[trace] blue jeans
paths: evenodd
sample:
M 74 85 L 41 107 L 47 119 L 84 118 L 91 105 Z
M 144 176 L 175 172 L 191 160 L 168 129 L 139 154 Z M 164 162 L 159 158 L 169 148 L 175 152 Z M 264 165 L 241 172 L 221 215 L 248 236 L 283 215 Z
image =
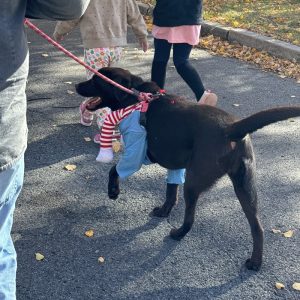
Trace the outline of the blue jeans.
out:
M 141 168 L 143 164 L 147 165 L 152 163 L 147 156 L 147 152 L 146 131 L 144 127 L 140 125 L 140 111 L 133 111 L 130 115 L 121 121 L 119 125 L 120 131 L 123 137 L 124 142 L 125 146 L 124 152 L 121 157 L 116 167 L 117 172 L 120 178 L 121 179 L 125 179 L 129 176 L 136 172 Z M 179 169 L 175 170 L 168 170 L 166 179 L 167 183 L 178 184 L 183 184 L 185 181 L 185 169 Z
M 11 232 L 13 221 L 13 215 L 16 201 L 23 185 L 24 171 L 24 155 L 13 166 L 4 171 L 0 172 L 0 300 L 12 300 L 16 299 L 16 272 L 17 266 L 16 253 L 11 236 Z

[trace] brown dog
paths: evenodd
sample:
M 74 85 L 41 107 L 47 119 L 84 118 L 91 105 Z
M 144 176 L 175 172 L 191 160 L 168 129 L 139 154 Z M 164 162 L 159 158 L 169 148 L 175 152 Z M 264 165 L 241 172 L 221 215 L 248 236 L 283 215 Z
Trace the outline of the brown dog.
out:
M 179 240 L 187 234 L 193 225 L 196 205 L 199 195 L 204 191 L 208 189 L 221 177 L 228 174 L 232 182 L 237 196 L 250 225 L 253 241 L 253 251 L 251 257 L 246 262 L 247 269 L 258 270 L 262 264 L 263 242 L 263 229 L 258 218 L 257 207 L 257 198 L 255 172 L 255 159 L 249 134 L 269 124 L 292 117 L 300 116 L 300 106 L 276 108 L 260 112 L 244 119 L 240 120 L 218 108 L 204 105 L 199 105 L 177 96 L 166 94 L 151 102 L 146 115 L 146 125 L 148 148 L 148 154 L 151 160 L 168 169 L 186 168 L 186 180 L 184 185 L 185 213 L 183 225 L 177 229 L 172 229 L 170 234 L 172 238 Z M 101 99 L 90 104 L 89 109 L 94 110 L 104 107 L 110 107 L 113 111 L 138 102 L 136 97 L 117 88 L 95 75 L 91 80 L 77 84 L 76 89 L 79 94 L 86 97 L 94 97 L 99 96 Z M 160 89 L 154 82 L 145 82 L 140 78 L 123 69 L 117 68 L 102 68 L 98 72 L 128 88 L 134 88 L 143 92 L 157 93 Z M 164 217 L 168 216 L 177 200 L 178 194 L 178 185 L 168 183 L 165 204 L 152 210 L 155 216 Z M 120 193 L 118 175 L 114 165 L 109 172 L 108 194 L 110 198 L 116 199 Z

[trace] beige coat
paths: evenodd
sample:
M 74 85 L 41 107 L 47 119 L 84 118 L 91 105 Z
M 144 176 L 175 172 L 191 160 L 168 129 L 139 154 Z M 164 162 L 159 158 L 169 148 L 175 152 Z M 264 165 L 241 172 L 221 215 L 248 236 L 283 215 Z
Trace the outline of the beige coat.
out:
M 147 34 L 147 30 L 146 25 L 135 0 L 91 0 L 89 5 L 84 15 L 79 19 L 71 21 L 61 21 L 57 22 L 54 33 L 54 37 L 67 35 L 70 32 L 78 25 L 80 29 L 83 44 L 85 49 L 106 47 L 123 46 L 127 44 L 127 25 L 131 26 L 136 37 L 140 43 L 146 40 Z

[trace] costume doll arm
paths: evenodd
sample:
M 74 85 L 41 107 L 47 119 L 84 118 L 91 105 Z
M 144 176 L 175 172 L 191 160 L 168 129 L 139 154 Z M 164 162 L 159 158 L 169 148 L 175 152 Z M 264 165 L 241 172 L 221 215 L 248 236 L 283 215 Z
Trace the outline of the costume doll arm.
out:
M 114 127 L 119 124 L 121 120 L 122 120 L 129 115 L 132 111 L 136 110 L 139 105 L 133 105 L 128 107 L 127 107 L 113 112 L 107 116 L 103 124 L 102 129 L 100 135 L 100 150 L 96 159 L 96 161 L 100 162 L 107 163 L 111 162 L 113 159 L 112 140 Z

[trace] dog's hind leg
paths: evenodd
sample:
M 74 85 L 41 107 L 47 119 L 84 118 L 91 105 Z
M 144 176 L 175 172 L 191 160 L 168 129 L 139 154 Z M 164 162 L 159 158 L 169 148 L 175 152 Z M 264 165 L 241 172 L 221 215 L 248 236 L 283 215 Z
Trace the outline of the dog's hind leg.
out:
M 182 239 L 190 230 L 194 222 L 196 205 L 200 194 L 207 189 L 212 186 L 216 179 L 215 177 L 210 177 L 203 173 L 203 170 L 199 175 L 199 170 L 196 175 L 196 173 L 191 172 L 187 170 L 186 177 L 186 181 L 184 185 L 184 189 L 185 209 L 184 221 L 181 227 L 177 229 L 175 228 L 171 230 L 170 235 L 173 239 L 178 240 Z M 197 178 L 197 181 L 194 179 Z
M 116 170 L 116 165 L 112 167 L 109 172 L 108 192 L 108 195 L 110 199 L 117 199 L 120 192 L 119 183 L 119 176 Z
M 168 183 L 167 185 L 166 194 L 166 199 L 164 204 L 160 207 L 155 207 L 152 212 L 152 215 L 158 217 L 168 217 L 171 211 L 174 206 L 178 201 L 178 197 L 179 185 L 177 184 L 172 184 Z
M 261 266 L 262 262 L 263 246 L 263 229 L 259 220 L 257 210 L 257 200 L 256 181 L 254 171 L 255 173 L 255 167 L 253 159 L 243 159 L 235 172 L 229 172 L 229 175 L 232 181 L 234 186 L 235 192 L 239 200 L 243 210 L 247 218 L 250 225 L 253 241 L 253 251 L 251 257 L 246 262 L 246 267 L 250 270 L 259 270 Z

